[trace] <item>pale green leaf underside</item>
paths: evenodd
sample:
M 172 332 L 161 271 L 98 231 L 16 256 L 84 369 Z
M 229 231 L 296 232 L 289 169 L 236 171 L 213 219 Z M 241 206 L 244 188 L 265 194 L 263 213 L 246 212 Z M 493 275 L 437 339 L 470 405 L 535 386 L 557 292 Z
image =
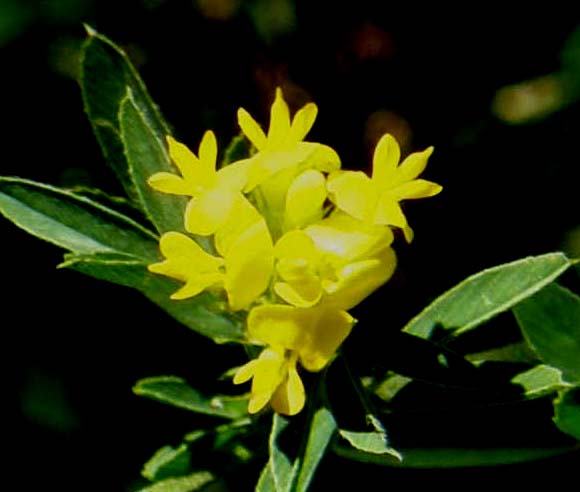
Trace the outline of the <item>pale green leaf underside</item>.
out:
M 543 364 L 534 367 L 524 372 L 517 375 L 511 379 L 512 383 L 521 386 L 524 391 L 524 396 L 528 398 L 534 398 L 544 396 L 548 394 L 554 393 L 560 390 L 572 386 L 563 380 L 561 371 L 556 368 Z

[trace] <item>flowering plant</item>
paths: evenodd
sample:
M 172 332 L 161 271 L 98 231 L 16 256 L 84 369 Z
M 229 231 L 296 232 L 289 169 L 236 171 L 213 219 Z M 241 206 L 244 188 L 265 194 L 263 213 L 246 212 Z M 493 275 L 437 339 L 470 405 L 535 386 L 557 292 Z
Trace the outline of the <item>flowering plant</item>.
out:
M 442 190 L 440 185 L 421 178 L 434 147 L 410 154 L 402 160 L 398 141 L 387 132 L 376 142 L 371 175 L 343 168 L 338 154 L 330 146 L 305 140 L 316 119 L 318 108 L 311 102 L 292 115 L 281 88 L 275 90 L 267 133 L 245 109 L 238 109 L 237 120 L 242 136 L 234 138 L 218 167 L 219 143 L 212 130 L 205 131 L 196 153 L 174 138 L 122 49 L 90 28 L 83 50 L 81 83 L 86 110 L 102 149 L 143 219 L 136 220 L 84 194 L 12 177 L 0 178 L 0 211 L 19 227 L 68 251 L 61 266 L 138 290 L 182 324 L 217 342 L 243 345 L 249 358 L 235 367 L 226 362 L 224 370 L 242 390 L 236 394 L 208 397 L 189 386 L 182 378 L 167 376 L 142 379 L 133 389 L 137 394 L 227 421 L 187 435 L 178 447 L 165 446 L 144 467 L 145 490 L 195 490 L 224 476 L 196 466 L 191 453 L 208 436 L 213 436 L 212 450 L 227 450 L 241 466 L 262 458 L 246 443 L 265 420 L 272 420 L 266 463 L 255 487 L 260 491 L 306 491 L 327 448 L 349 458 L 392 466 L 427 466 L 437 464 L 472 466 L 497 462 L 503 450 L 489 450 L 463 455 L 461 450 L 424 453 L 389 441 L 387 433 L 405 389 L 417 381 L 460 382 L 472 389 L 486 356 L 457 354 L 448 342 L 513 308 L 526 345 L 537 355 L 508 382 L 521 388 L 524 401 L 547 395 L 553 397 L 557 427 L 572 437 L 554 448 L 522 449 L 510 456 L 515 462 L 577 448 L 580 371 L 577 354 L 580 347 L 580 297 L 552 282 L 575 262 L 559 252 L 523 259 L 476 274 L 441 296 L 405 326 L 395 343 L 407 356 L 404 362 L 380 375 L 354 375 L 339 351 L 357 322 L 350 311 L 394 276 L 397 262 L 393 246 L 403 238 L 410 243 L 415 235 L 400 203 L 405 200 L 432 197 Z M 353 386 L 364 416 L 362 421 L 342 418 L 341 403 L 333 399 L 326 380 L 334 360 L 340 358 L 344 376 L 340 384 Z M 303 438 L 297 446 L 284 447 L 284 436 L 298 425 Z M 428 357 L 425 371 L 413 357 Z M 553 316 L 559 306 L 572 316 Z

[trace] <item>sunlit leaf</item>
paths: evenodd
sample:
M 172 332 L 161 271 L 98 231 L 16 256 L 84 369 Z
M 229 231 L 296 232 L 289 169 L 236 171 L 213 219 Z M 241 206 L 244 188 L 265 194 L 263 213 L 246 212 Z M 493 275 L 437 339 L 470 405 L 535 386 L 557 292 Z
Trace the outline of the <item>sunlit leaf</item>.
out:
M 524 396 L 531 398 L 540 397 L 551 393 L 555 393 L 564 388 L 572 386 L 562 379 L 562 374 L 559 369 L 543 364 L 534 367 L 513 377 L 511 383 L 519 385 L 524 389 Z
M 468 278 L 439 297 L 406 325 L 403 331 L 424 338 L 429 338 L 437 327 L 452 331 L 456 336 L 472 329 L 496 315 L 509 309 L 547 285 L 564 272 L 572 263 L 563 253 L 550 253 L 544 255 L 522 259 L 485 270 Z
M 244 415 L 245 411 L 245 404 L 242 408 L 236 399 L 233 401 L 227 397 L 216 396 L 214 397 L 206 397 L 188 385 L 183 379 L 172 376 L 162 376 L 143 379 L 137 382 L 132 391 L 137 395 L 146 397 L 184 409 L 199 413 L 232 419 L 237 419 Z

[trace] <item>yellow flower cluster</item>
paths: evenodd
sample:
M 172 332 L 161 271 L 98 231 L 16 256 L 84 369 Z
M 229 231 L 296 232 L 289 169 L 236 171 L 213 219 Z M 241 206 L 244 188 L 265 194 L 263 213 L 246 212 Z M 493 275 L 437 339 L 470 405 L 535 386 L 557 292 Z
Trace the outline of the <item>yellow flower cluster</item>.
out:
M 394 236 L 390 226 L 402 229 L 409 242 L 413 235 L 399 204 L 404 199 L 433 196 L 442 189 L 439 185 L 416 178 L 424 169 L 433 148 L 409 155 L 399 166 L 400 152 L 396 139 L 387 134 L 382 137 L 375 149 L 371 179 L 361 172 L 341 171 L 339 155 L 327 145 L 304 141 L 316 118 L 318 108 L 312 103 L 305 105 L 292 118 L 281 91 L 277 89 L 267 134 L 245 109 L 238 110 L 238 126 L 256 150 L 252 156 L 216 170 L 217 146 L 214 134 L 209 130 L 203 137 L 197 155 L 171 137 L 167 138 L 170 155 L 180 175 L 163 172 L 150 176 L 149 185 L 158 191 L 191 197 L 184 216 L 185 230 L 193 235 L 212 238 L 213 250 L 203 249 L 191 236 L 170 231 L 161 237 L 160 248 L 165 260 L 149 266 L 149 271 L 183 281 L 183 286 L 171 296 L 177 300 L 193 297 L 206 290 L 225 292 L 230 310 L 247 312 L 247 337 L 249 342 L 264 347 L 258 358 L 239 368 L 233 380 L 237 384 L 252 380 L 248 412 L 257 413 L 269 403 L 276 412 L 287 415 L 297 414 L 305 404 L 305 392 L 297 365 L 309 371 L 318 372 L 327 365 L 351 330 L 355 320 L 346 312 L 388 280 L 395 269 L 396 258 L 391 246 Z

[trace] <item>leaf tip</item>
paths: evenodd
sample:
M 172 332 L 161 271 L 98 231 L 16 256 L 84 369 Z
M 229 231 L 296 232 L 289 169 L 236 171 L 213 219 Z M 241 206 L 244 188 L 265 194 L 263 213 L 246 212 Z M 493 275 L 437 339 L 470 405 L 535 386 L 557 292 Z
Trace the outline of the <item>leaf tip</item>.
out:
M 83 27 L 84 27 L 87 33 L 87 35 L 93 37 L 97 35 L 98 34 L 97 31 L 88 24 L 87 23 L 83 23 Z

